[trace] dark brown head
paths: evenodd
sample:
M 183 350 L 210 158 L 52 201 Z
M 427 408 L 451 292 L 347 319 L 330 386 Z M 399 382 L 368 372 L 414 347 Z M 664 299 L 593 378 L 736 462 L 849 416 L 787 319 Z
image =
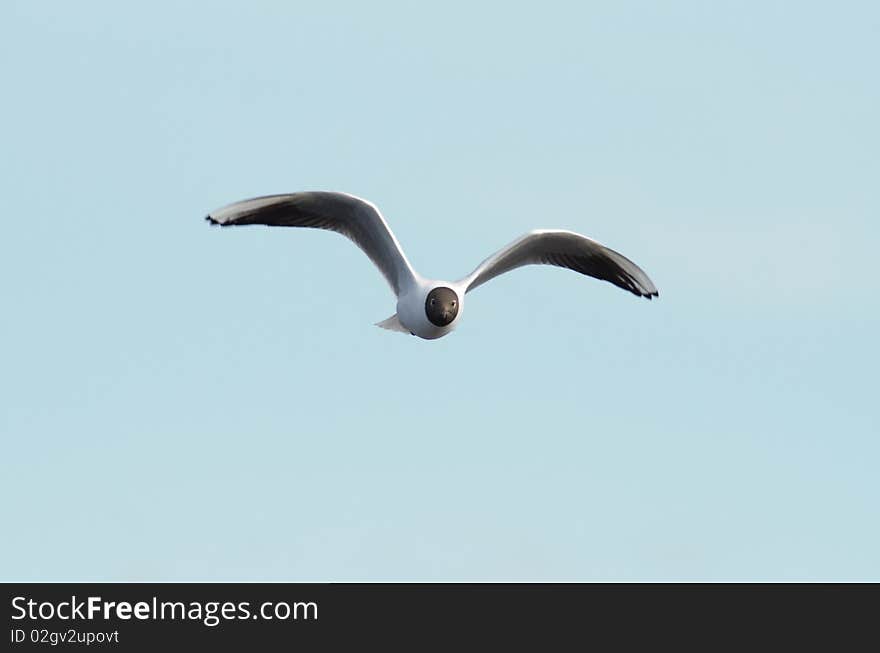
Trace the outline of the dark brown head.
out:
M 427 296 L 425 306 L 426 315 L 431 323 L 439 327 L 445 327 L 454 321 L 459 309 L 459 302 L 457 294 L 451 289 L 446 287 L 436 287 Z

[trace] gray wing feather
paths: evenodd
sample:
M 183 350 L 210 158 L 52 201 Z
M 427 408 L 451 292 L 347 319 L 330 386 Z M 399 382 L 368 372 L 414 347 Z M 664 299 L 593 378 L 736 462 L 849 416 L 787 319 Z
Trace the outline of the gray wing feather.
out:
M 348 237 L 365 252 L 387 280 L 395 294 L 399 294 L 403 285 L 414 276 L 412 269 L 395 237 L 377 208 L 370 202 L 345 193 L 317 191 L 259 197 L 234 203 L 211 213 L 206 218 L 212 225 L 231 226 L 259 224 L 270 226 L 319 228 L 336 232 Z
M 468 292 L 499 275 L 524 265 L 535 264 L 547 264 L 570 269 L 585 275 L 609 282 L 636 295 L 650 299 L 659 295 L 653 283 L 644 271 L 624 256 L 587 237 L 570 231 L 538 230 L 525 235 L 494 254 L 479 265 L 469 276 L 462 280 Z

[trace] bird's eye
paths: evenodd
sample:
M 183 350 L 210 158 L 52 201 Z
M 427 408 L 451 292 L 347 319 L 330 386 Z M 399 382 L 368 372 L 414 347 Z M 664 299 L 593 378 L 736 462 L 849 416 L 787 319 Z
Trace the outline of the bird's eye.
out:
M 452 307 L 454 308 L 456 305 L 456 301 L 452 301 L 451 304 Z
M 432 298 L 430 301 L 430 305 L 433 306 L 436 304 L 436 300 Z

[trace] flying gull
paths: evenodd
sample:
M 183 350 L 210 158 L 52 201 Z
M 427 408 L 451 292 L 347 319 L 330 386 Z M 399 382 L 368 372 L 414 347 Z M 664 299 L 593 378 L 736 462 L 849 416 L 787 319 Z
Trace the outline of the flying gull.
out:
M 563 267 L 611 283 L 640 297 L 650 298 L 658 296 L 658 291 L 645 272 L 624 256 L 585 236 L 569 231 L 543 229 L 531 231 L 490 256 L 469 275 L 457 281 L 444 281 L 424 278 L 414 270 L 377 207 L 370 202 L 346 193 L 317 191 L 258 197 L 231 204 L 211 213 L 206 218 L 211 224 L 225 226 L 260 224 L 269 226 L 308 227 L 334 231 L 348 237 L 365 252 L 383 275 L 397 297 L 397 312 L 376 326 L 418 336 L 424 339 L 437 339 L 450 333 L 461 320 L 465 295 L 494 277 L 524 265 L 541 264 Z

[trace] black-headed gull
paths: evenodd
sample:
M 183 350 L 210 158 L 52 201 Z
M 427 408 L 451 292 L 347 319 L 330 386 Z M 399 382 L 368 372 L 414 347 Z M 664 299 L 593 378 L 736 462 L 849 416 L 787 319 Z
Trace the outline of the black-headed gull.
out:
M 335 231 L 349 238 L 367 254 L 388 282 L 397 297 L 397 313 L 376 325 L 383 328 L 412 334 L 425 339 L 437 339 L 451 332 L 461 320 L 465 294 L 500 274 L 527 264 L 545 264 L 567 268 L 588 276 L 607 281 L 638 296 L 650 299 L 658 295 L 658 291 L 645 272 L 629 259 L 591 239 L 573 232 L 557 230 L 535 230 L 521 237 L 483 261 L 470 275 L 453 282 L 423 278 L 414 270 L 376 206 L 365 200 L 345 193 L 317 191 L 259 197 L 234 203 L 211 213 L 206 219 L 212 224 L 224 226 L 258 224 L 272 226 L 309 227 Z

